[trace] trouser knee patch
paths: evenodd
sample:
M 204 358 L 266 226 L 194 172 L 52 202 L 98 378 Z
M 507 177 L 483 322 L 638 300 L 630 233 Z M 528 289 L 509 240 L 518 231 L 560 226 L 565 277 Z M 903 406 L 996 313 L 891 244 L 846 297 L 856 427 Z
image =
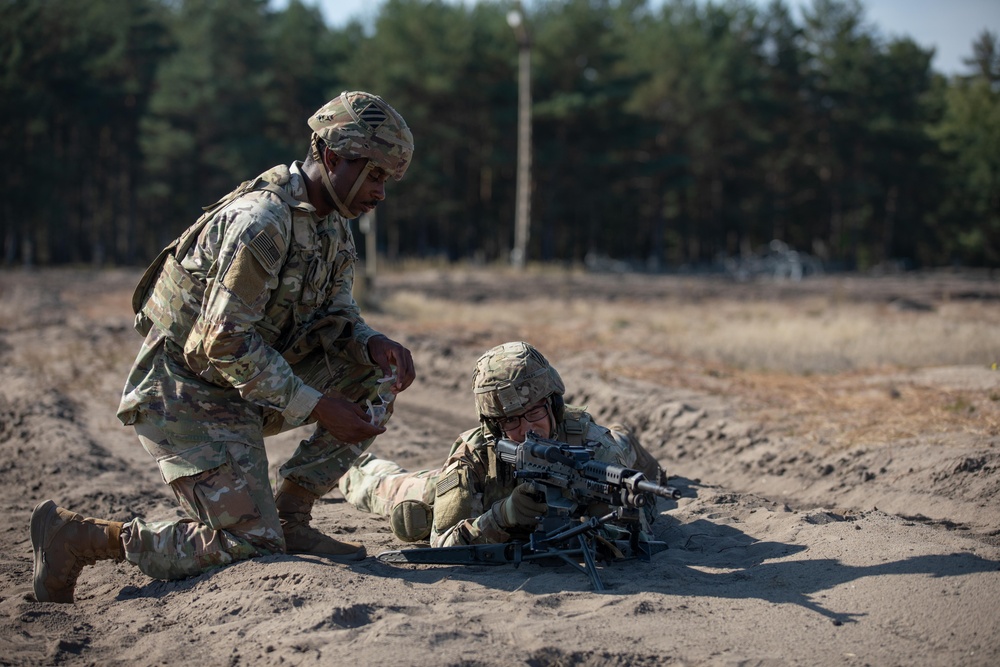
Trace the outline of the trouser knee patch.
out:
M 418 500 L 403 500 L 392 508 L 390 515 L 390 523 L 392 531 L 397 538 L 405 542 L 415 542 L 427 539 L 430 534 L 432 519 L 432 508 L 427 504 Z

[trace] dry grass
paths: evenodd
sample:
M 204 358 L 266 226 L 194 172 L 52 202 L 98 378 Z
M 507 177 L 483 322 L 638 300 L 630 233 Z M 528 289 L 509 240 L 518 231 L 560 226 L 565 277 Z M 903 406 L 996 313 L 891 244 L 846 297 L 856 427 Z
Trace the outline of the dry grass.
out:
M 835 448 L 908 439 L 916 436 L 967 432 L 990 438 L 1000 435 L 1000 390 L 992 392 L 927 386 L 905 379 L 908 370 L 930 367 L 968 365 L 986 368 L 1000 359 L 1000 306 L 994 301 L 941 302 L 931 310 L 909 311 L 878 303 L 848 303 L 832 297 L 816 296 L 794 301 L 742 301 L 718 299 L 696 303 L 673 300 L 655 302 L 618 300 L 597 306 L 583 298 L 535 298 L 509 303 L 470 303 L 399 290 L 384 301 L 386 325 L 423 333 L 481 338 L 486 342 L 515 337 L 535 341 L 554 361 L 589 350 L 636 352 L 646 361 L 618 363 L 612 371 L 629 377 L 738 397 L 746 412 L 781 433 L 812 439 Z
M 777 430 L 839 446 L 903 439 L 916 434 L 969 432 L 988 437 L 1000 436 L 1000 389 L 988 391 L 934 387 L 905 379 L 907 370 L 962 364 L 987 368 L 1000 360 L 1000 298 L 945 298 L 963 288 L 939 288 L 921 281 L 922 297 L 933 307 L 923 310 L 898 309 L 885 301 L 850 299 L 839 289 L 775 298 L 763 293 L 734 299 L 725 286 L 708 293 L 698 281 L 681 282 L 679 290 L 651 295 L 634 289 L 636 283 L 597 283 L 594 277 L 551 270 L 522 275 L 500 269 L 478 274 L 478 291 L 465 289 L 468 276 L 438 268 L 428 279 L 425 268 L 380 278 L 379 309 L 365 309 L 368 321 L 391 335 L 440 337 L 482 350 L 502 340 L 522 339 L 534 342 L 557 363 L 570 356 L 582 364 L 591 350 L 611 353 L 615 360 L 600 371 L 734 397 L 754 416 Z M 0 326 L 39 373 L 79 389 L 95 390 L 91 376 L 112 377 L 119 383 L 139 343 L 132 331 L 129 299 L 138 274 L 133 271 L 56 270 L 28 274 L 0 272 Z M 104 329 L 104 335 L 85 335 L 95 324 Z M 509 292 L 518 295 L 507 299 L 491 298 Z M 425 286 L 447 284 L 435 292 Z
M 945 304 L 931 312 L 898 312 L 886 306 L 865 303 L 833 305 L 816 298 L 800 303 L 715 301 L 697 304 L 674 302 L 619 302 L 596 305 L 582 298 L 559 300 L 540 297 L 511 303 L 470 303 L 431 298 L 419 293 L 403 291 L 392 294 L 384 303 L 386 314 L 422 331 L 515 328 L 544 335 L 536 340 L 554 340 L 557 345 L 638 347 L 652 354 L 690 358 L 746 370 L 782 372 L 797 375 L 822 374 L 889 367 L 906 368 L 953 365 L 989 365 L 1000 360 L 1000 307 L 974 303 Z

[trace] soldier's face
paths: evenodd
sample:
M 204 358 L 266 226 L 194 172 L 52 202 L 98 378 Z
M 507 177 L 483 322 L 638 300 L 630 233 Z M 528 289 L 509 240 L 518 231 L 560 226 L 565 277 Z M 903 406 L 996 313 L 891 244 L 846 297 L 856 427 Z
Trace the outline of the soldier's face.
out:
M 367 175 L 352 200 L 348 203 L 347 198 L 367 164 L 367 159 L 356 159 L 350 160 L 337 157 L 330 152 L 335 161 L 330 171 L 331 181 L 338 196 L 355 217 L 372 210 L 385 198 L 385 184 L 388 178 L 388 173 L 378 167 L 374 167 Z
M 547 399 L 542 399 L 519 415 L 515 415 L 499 420 L 501 428 L 507 438 L 519 443 L 524 442 L 528 433 L 533 432 L 544 439 L 552 436 L 552 416 Z

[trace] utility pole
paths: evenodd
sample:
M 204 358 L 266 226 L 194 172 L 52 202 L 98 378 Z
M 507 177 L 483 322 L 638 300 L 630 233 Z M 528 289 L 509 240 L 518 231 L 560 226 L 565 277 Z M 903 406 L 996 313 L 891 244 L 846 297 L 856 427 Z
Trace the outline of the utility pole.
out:
M 519 49 L 518 82 L 518 134 L 514 246 L 511 252 L 510 259 L 513 266 L 520 268 L 525 265 L 527 257 L 527 248 L 530 231 L 531 165 L 531 39 L 520 2 L 516 2 L 513 10 L 507 14 L 507 21 L 515 33 Z

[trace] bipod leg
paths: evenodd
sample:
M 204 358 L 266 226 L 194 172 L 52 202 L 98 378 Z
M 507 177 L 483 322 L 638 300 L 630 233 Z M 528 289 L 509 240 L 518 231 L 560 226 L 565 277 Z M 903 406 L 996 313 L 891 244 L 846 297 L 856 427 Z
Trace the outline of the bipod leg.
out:
M 587 575 L 590 579 L 594 590 L 601 591 L 605 590 L 603 583 L 599 576 L 594 555 L 596 549 L 588 539 L 592 534 L 576 535 L 579 547 L 554 548 L 550 547 L 531 550 L 523 555 L 522 561 L 530 561 L 557 558 L 578 571 Z M 583 566 L 579 561 L 582 557 Z
M 588 543 L 586 538 L 583 534 L 578 536 L 583 557 L 584 558 L 586 571 L 591 580 L 594 590 L 599 591 L 604 591 L 605 589 L 597 569 L 593 552 L 597 548 Z
M 596 551 L 595 538 L 597 528 L 620 516 L 617 512 L 613 512 L 600 518 L 592 517 L 583 522 L 568 524 L 552 534 L 538 538 L 537 534 L 532 535 L 530 545 L 532 555 L 524 560 L 542 557 L 557 557 L 578 570 L 588 575 L 595 590 L 604 592 L 605 588 L 597 570 L 595 555 Z M 558 545 L 563 546 L 570 544 L 574 536 L 579 544 L 579 555 L 576 549 L 554 547 L 548 545 Z M 583 566 L 569 556 L 581 556 L 584 562 Z

